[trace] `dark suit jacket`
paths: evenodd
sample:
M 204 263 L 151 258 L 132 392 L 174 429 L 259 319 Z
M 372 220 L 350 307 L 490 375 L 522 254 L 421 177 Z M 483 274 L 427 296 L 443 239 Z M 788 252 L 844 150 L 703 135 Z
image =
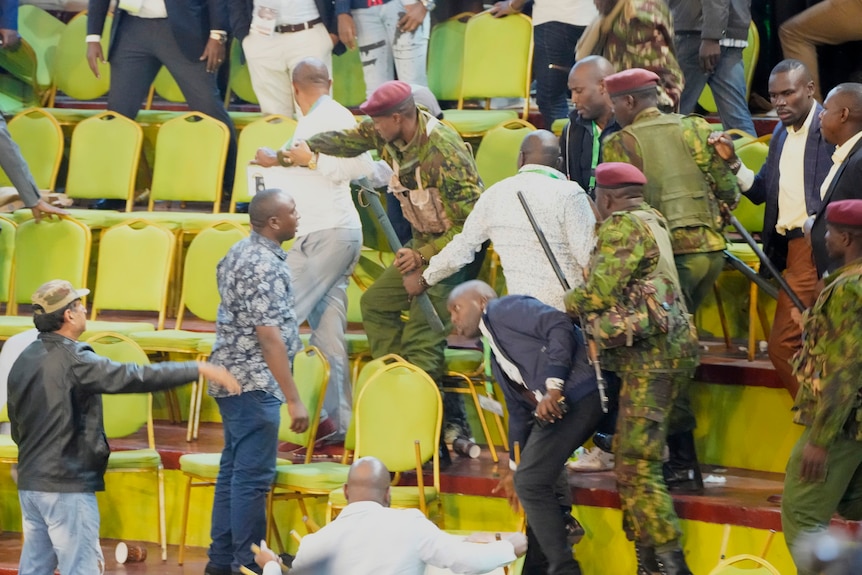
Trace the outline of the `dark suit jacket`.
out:
M 166 0 L 167 18 L 175 38 L 183 54 L 190 60 L 197 61 L 203 53 L 211 30 L 229 31 L 226 0 Z M 88 34 L 102 34 L 110 0 L 89 0 L 88 19 Z M 109 46 L 108 56 L 110 59 L 110 48 L 113 44 L 119 24 L 127 14 L 122 10 L 115 11 Z
M 18 30 L 18 0 L 0 0 L 0 28 L 5 29 Z
M 821 278 L 826 271 L 833 272 L 842 266 L 841 260 L 832 260 L 827 253 L 825 244 L 826 222 L 825 212 L 827 205 L 831 202 L 850 199 L 862 199 L 862 140 L 859 140 L 854 146 L 845 160 L 838 169 L 826 192 L 811 231 L 811 242 L 818 273 Z
M 518 295 L 512 295 L 493 300 L 488 303 L 483 318 L 484 324 L 490 332 L 499 351 L 518 367 L 528 389 L 545 392 L 545 378 L 556 377 L 565 380 L 564 396 L 571 405 L 598 389 L 594 370 L 589 364 L 586 350 L 581 333 L 566 314 L 531 297 Z M 524 447 L 532 425 L 535 406 L 521 391 L 523 386 L 510 380 L 498 363 L 492 356 L 492 372 L 504 392 L 509 413 L 509 443 L 512 450 L 516 441 Z
M 775 232 L 778 215 L 779 174 L 779 162 L 788 131 L 780 122 L 773 132 L 766 161 L 757 175 L 751 188 L 744 194 L 755 204 L 766 203 L 762 236 L 765 253 L 781 271 L 786 268 L 787 238 Z M 805 148 L 804 165 L 804 184 L 806 203 L 806 210 L 809 215 L 816 214 L 820 208 L 820 187 L 832 165 L 831 156 L 835 148 L 822 138 L 819 116 L 822 106 L 818 103 L 815 110 L 815 115 L 811 124 Z
M 249 33 L 253 10 L 253 0 L 230 0 L 229 5 L 229 15 L 231 32 L 238 40 L 242 41 Z M 321 18 L 328 31 L 332 34 L 338 34 L 337 24 L 334 5 L 334 0 L 314 0 Z M 347 49 L 340 41 L 333 49 L 333 53 L 337 55 L 344 53 Z
M 566 174 L 569 180 L 576 182 L 594 198 L 594 192 L 589 185 L 592 174 L 592 157 L 594 138 L 591 121 L 582 120 L 575 109 L 570 114 L 569 121 L 563 129 L 560 139 L 560 146 L 562 157 L 562 166 L 561 171 Z M 616 120 L 612 119 L 605 128 L 600 135 L 600 141 L 621 129 Z M 601 163 L 601 145 L 599 151 L 599 163 Z

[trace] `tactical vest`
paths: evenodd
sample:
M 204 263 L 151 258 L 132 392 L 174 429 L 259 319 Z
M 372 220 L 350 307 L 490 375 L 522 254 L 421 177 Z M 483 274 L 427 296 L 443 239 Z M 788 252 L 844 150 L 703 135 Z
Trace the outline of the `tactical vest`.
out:
M 646 201 L 664 216 L 671 231 L 681 228 L 694 227 L 714 228 L 718 213 L 718 207 L 704 173 L 693 159 L 692 154 L 682 137 L 681 116 L 674 114 L 662 114 L 657 117 L 631 124 L 622 130 L 637 141 L 643 162 L 643 171 L 647 177 L 647 183 L 644 189 Z

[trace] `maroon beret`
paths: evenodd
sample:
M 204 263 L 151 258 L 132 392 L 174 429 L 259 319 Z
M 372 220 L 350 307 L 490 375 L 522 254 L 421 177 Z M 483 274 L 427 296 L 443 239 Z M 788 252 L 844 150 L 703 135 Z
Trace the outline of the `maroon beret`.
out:
M 385 116 L 391 114 L 395 108 L 401 104 L 407 99 L 412 96 L 412 91 L 411 87 L 408 83 L 401 81 L 387 81 L 377 88 L 365 102 L 360 105 L 360 110 L 369 116 Z
M 596 186 L 608 189 L 620 188 L 635 185 L 646 185 L 646 177 L 638 168 L 628 163 L 616 162 L 607 162 L 598 165 L 595 170 Z
M 856 227 L 862 227 L 862 200 L 858 199 L 852 199 L 848 200 L 843 200 L 829 203 L 826 210 L 826 218 L 828 223 Z
M 610 75 L 604 78 L 605 87 L 610 96 L 614 96 L 623 95 L 643 90 L 657 86 L 660 79 L 658 75 L 651 71 L 640 68 L 634 68 Z

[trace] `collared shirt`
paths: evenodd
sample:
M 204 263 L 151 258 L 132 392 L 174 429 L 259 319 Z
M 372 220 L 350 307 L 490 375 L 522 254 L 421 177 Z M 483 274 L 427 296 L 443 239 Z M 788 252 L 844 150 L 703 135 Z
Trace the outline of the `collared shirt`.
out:
M 862 136 L 862 130 L 853 136 L 841 145 L 837 146 L 832 155 L 833 164 L 822 184 L 820 190 L 821 199 L 824 198 L 839 168 L 847 158 L 851 151 Z
M 276 24 L 278 25 L 307 23 L 320 17 L 320 13 L 314 0 L 254 0 L 254 6 L 255 12 L 262 7 L 276 11 Z
M 284 396 L 265 360 L 256 331 L 257 326 L 278 326 L 291 361 L 302 346 L 298 332 L 291 273 L 286 263 L 286 252 L 271 240 L 253 231 L 250 236 L 235 244 L 219 263 L 217 269 L 217 281 L 221 302 L 218 309 L 216 328 L 216 340 L 210 360 L 215 364 L 223 366 L 233 374 L 242 386 L 243 392 L 262 390 L 285 402 Z M 226 397 L 228 392 L 210 385 L 209 394 L 215 397 Z
M 549 262 L 517 196 L 519 190 L 523 193 L 571 287 L 583 285 L 584 275 L 595 241 L 595 218 L 586 193 L 576 182 L 568 181 L 560 171 L 544 166 L 528 164 L 522 167 L 517 175 L 505 179 L 492 186 L 480 196 L 459 234 L 431 259 L 423 276 L 429 284 L 435 285 L 473 261 L 484 242 L 490 239 L 500 258 L 510 294 L 529 295 L 564 312 L 564 291 Z
M 789 230 L 801 228 L 808 216 L 805 199 L 804 181 L 805 161 L 805 149 L 809 132 L 815 113 L 816 102 L 812 102 L 812 107 L 802 127 L 798 131 L 791 126 L 787 126 L 787 134 L 779 161 L 778 198 L 778 217 L 775 231 L 783 235 Z
M 469 543 L 461 536 L 452 535 L 440 530 L 417 509 L 392 509 L 371 501 L 350 503 L 335 520 L 317 532 L 305 536 L 302 540 L 293 563 L 293 569 L 299 570 L 312 569 L 319 565 L 318 572 L 358 575 L 423 575 L 427 565 L 448 569 L 456 573 L 485 573 L 513 562 L 516 558 L 512 544 L 507 541 L 497 541 L 489 543 Z M 264 575 L 279 575 L 282 571 L 277 563 L 269 562 L 264 569 Z

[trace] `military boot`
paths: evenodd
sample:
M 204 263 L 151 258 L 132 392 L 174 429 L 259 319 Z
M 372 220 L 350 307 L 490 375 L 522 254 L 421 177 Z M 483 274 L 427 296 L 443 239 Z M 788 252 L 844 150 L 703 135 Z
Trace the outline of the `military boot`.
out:
M 669 550 L 663 551 L 655 550 L 655 558 L 659 568 L 658 572 L 662 575 L 693 575 L 686 563 L 683 551 L 677 546 Z
M 635 550 L 637 561 L 637 575 L 657 575 L 660 573 L 659 566 L 656 560 L 655 548 L 635 543 Z
M 667 436 L 667 444 L 669 451 L 669 460 L 663 464 L 663 476 L 669 491 L 694 494 L 702 494 L 704 489 L 703 481 L 696 453 L 693 432 L 689 431 Z

